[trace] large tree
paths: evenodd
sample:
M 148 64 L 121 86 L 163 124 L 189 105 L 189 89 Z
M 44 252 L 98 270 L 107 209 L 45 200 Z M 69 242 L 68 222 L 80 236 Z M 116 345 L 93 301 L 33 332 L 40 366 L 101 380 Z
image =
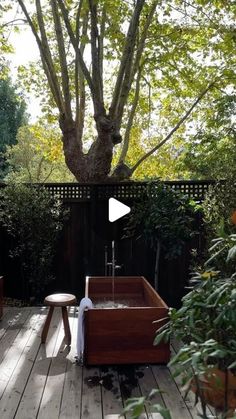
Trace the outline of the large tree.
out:
M 226 61 L 227 48 L 232 48 L 234 28 L 232 21 L 234 6 L 232 2 L 225 3 L 218 0 L 181 2 L 177 0 L 162 1 L 158 0 L 100 0 L 67 0 L 35 0 L 35 11 L 28 0 L 15 0 L 21 7 L 23 13 L 33 33 L 39 49 L 42 65 L 53 100 L 59 111 L 59 120 L 66 163 L 78 181 L 95 181 L 105 180 L 110 176 L 114 147 L 122 142 L 118 159 L 112 175 L 118 178 L 130 177 L 142 162 L 159 150 L 162 145 L 168 142 L 195 109 L 199 102 L 205 100 L 210 89 L 216 86 L 224 87 L 226 77 L 231 78 L 232 54 Z M 141 106 L 143 111 L 143 135 L 147 137 L 145 152 L 131 168 L 126 163 L 132 128 Z M 96 138 L 89 141 L 89 147 L 84 148 L 84 125 L 91 108 L 93 108 L 96 132 Z M 150 131 L 156 124 L 155 144 L 151 143 L 149 148 Z M 170 122 L 163 128 L 163 121 L 167 120 L 167 113 Z M 163 117 L 162 124 L 157 113 Z M 205 5 L 210 6 L 207 14 Z

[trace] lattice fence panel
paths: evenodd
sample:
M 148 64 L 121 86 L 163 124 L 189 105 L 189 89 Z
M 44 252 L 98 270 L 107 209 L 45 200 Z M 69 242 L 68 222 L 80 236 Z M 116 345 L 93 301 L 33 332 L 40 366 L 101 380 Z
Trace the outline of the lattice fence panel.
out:
M 147 186 L 147 182 L 124 182 L 122 183 L 92 184 L 64 183 L 49 183 L 44 185 L 45 188 L 49 190 L 52 196 L 57 197 L 65 201 L 88 201 L 96 199 L 101 200 L 105 200 L 111 197 L 122 200 L 131 200 L 139 198 L 143 193 Z M 165 186 L 181 193 L 197 201 L 201 202 L 204 198 L 206 192 L 211 184 L 214 184 L 214 181 L 167 181 L 163 182 Z M 0 187 L 4 187 L 4 184 L 0 184 Z

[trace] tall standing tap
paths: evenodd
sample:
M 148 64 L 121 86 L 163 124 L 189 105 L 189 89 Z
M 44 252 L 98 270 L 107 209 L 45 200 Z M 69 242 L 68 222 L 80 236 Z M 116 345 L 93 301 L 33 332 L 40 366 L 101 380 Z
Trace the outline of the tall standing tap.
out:
M 116 265 L 115 252 L 115 242 L 114 239 L 111 243 L 111 247 L 112 253 L 111 262 L 108 262 L 108 246 L 105 246 L 105 276 L 110 276 L 114 277 L 115 275 L 116 270 L 121 269 L 121 267 L 120 265 Z
M 112 277 L 116 276 L 115 275 L 115 268 L 116 270 L 115 263 L 115 243 L 113 239 L 112 244 Z

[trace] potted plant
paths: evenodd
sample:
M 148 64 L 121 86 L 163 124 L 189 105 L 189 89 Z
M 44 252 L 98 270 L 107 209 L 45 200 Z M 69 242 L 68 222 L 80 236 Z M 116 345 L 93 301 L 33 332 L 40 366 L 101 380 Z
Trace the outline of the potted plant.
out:
M 182 300 L 182 307 L 178 310 L 170 308 L 170 322 L 158 330 L 155 341 L 157 345 L 161 340 L 167 341 L 172 335 L 183 343 L 182 347 L 170 363 L 175 369 L 175 375 L 181 374 L 186 391 L 193 390 L 200 399 L 203 407 L 203 417 L 206 418 L 206 403 L 211 405 L 222 412 L 223 417 L 232 417 L 234 409 L 236 409 L 236 268 L 235 264 L 236 258 L 236 234 L 224 235 L 214 240 L 210 252 L 211 256 L 206 263 L 203 272 L 198 272 L 192 279 L 193 288 Z

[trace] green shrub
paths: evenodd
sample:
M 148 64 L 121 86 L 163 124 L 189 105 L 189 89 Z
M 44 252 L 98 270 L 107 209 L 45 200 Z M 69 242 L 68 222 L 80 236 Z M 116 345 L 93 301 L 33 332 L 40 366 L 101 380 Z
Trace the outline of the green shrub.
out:
M 188 197 L 181 195 L 169 188 L 167 188 L 161 183 L 150 183 L 146 191 L 137 203 L 133 207 L 128 220 L 125 230 L 126 237 L 142 237 L 147 241 L 150 246 L 156 250 L 155 283 L 155 288 L 158 289 L 158 270 L 160 250 L 162 249 L 165 259 L 173 259 L 181 255 L 182 250 L 185 243 L 193 234 L 193 215 L 195 208 L 195 204 Z
M 211 187 L 206 195 L 205 199 L 203 203 L 204 220 L 206 225 L 208 237 L 208 246 L 214 237 L 219 236 L 224 232 L 227 234 L 236 233 L 236 225 L 232 221 L 231 215 L 236 209 L 236 187 L 235 176 L 232 175 L 225 180 L 225 182 L 219 182 L 215 184 L 217 185 Z
M 40 295 L 47 284 L 53 279 L 52 272 L 52 265 L 55 252 L 55 248 L 59 233 L 63 226 L 63 221 L 65 217 L 65 213 L 60 202 L 50 197 L 49 192 L 42 187 L 31 186 L 20 184 L 12 184 L 5 187 L 1 192 L 0 215 L 0 222 L 12 238 L 12 244 L 9 255 L 13 258 L 19 258 L 24 289 L 25 297 L 32 301 L 38 301 Z

